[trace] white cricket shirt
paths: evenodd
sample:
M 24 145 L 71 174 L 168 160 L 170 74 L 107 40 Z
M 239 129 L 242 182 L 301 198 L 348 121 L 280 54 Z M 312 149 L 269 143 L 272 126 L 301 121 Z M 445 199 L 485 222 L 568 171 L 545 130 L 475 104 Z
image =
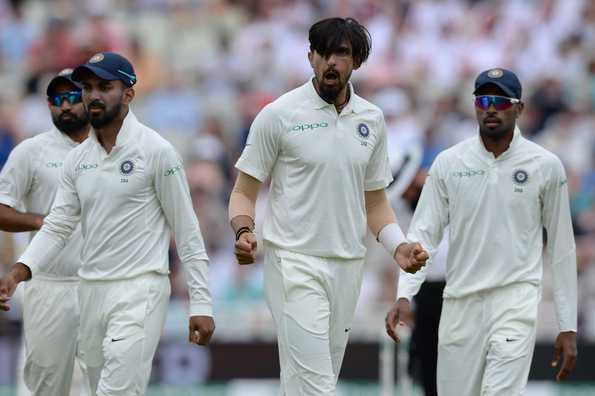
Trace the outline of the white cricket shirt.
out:
M 432 257 L 441 239 L 444 228 L 449 225 L 449 246 L 444 297 L 460 297 L 481 291 L 526 281 L 539 287 L 542 279 L 542 253 L 551 264 L 553 275 L 554 299 L 560 331 L 577 331 L 577 277 L 576 252 L 570 214 L 567 180 L 561 161 L 552 153 L 521 136 L 520 131 L 516 129 L 510 147 L 497 158 L 487 151 L 479 135 L 464 141 L 441 153 L 432 166 L 425 184 L 408 233 L 408 239 L 420 242 Z M 412 275 L 401 271 L 397 297 L 410 298 L 415 295 L 424 279 L 424 270 Z M 547 233 L 547 244 L 543 252 L 543 227 Z
M 130 110 L 117 136 L 116 144 L 108 155 L 92 131 L 87 140 L 69 153 L 64 162 L 64 169 L 60 187 L 53 207 L 42 228 L 35 237 L 19 261 L 29 266 L 34 274 L 43 270 L 44 264 L 61 250 L 80 217 L 84 241 L 79 276 L 86 280 L 115 280 L 131 278 L 150 272 L 168 274 L 168 249 L 170 242 L 170 229 L 174 233 L 177 249 L 187 276 L 190 295 L 190 315 L 212 315 L 211 300 L 207 282 L 208 260 L 198 222 L 193 209 L 182 161 L 172 146 L 154 131 L 140 123 Z
M 49 212 L 57 192 L 65 157 L 78 143 L 74 141 L 54 127 L 49 131 L 23 141 L 13 149 L 0 174 L 0 203 L 17 209 L 24 208 L 24 212 L 35 213 L 45 215 Z M 52 261 L 46 263 L 43 272 L 37 276 L 63 280 L 70 279 L 78 279 L 77 274 L 80 264 L 80 258 L 82 246 L 82 235 L 79 228 L 73 234 L 64 247 Z
M 251 127 L 247 143 L 236 166 L 239 170 L 263 182 L 271 175 L 271 185 L 263 229 L 264 239 L 282 248 L 313 256 L 347 258 L 363 258 L 366 250 L 364 243 L 367 228 L 364 191 L 379 190 L 387 186 L 392 179 L 388 159 L 385 127 L 383 115 L 380 109 L 354 93 L 350 84 L 351 95 L 349 101 L 339 115 L 334 106 L 321 99 L 314 88 L 312 80 L 287 93 L 268 105 L 258 114 Z

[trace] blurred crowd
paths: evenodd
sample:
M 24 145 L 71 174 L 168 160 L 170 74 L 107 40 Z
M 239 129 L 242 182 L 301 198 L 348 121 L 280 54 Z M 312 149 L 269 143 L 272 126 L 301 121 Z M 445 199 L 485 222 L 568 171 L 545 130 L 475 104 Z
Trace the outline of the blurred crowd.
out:
M 307 30 L 312 23 L 327 16 L 352 16 L 368 27 L 372 37 L 372 53 L 367 63 L 352 75 L 357 93 L 381 107 L 385 114 L 391 151 L 423 146 L 422 170 L 429 167 L 438 152 L 477 132 L 471 91 L 473 80 L 480 71 L 497 66 L 514 70 L 523 82 L 525 107 L 520 126 L 525 135 L 560 156 L 568 172 L 579 265 L 579 336 L 595 341 L 595 2 L 588 0 L 414 0 L 71 0 L 0 0 L 0 167 L 13 147 L 22 140 L 52 127 L 44 95 L 48 79 L 60 69 L 80 64 L 99 51 L 116 51 L 128 57 L 136 68 L 138 83 L 132 108 L 138 118 L 170 140 L 184 157 L 193 199 L 211 261 L 211 282 L 218 324 L 216 340 L 274 339 L 271 320 L 264 303 L 261 265 L 238 267 L 233 256 L 233 236 L 227 222 L 227 199 L 235 177 L 234 163 L 242 150 L 252 119 L 263 106 L 281 94 L 307 81 L 312 74 L 307 59 Z M 382 330 L 382 318 L 395 294 L 395 266 L 386 255 L 369 263 L 353 338 L 377 338 Z M 172 302 L 165 334 L 184 336 L 186 290 L 174 248 L 171 252 Z M 539 336 L 550 341 L 557 332 L 547 269 Z M 1 259 L 6 267 L 15 260 L 9 236 L 3 234 Z

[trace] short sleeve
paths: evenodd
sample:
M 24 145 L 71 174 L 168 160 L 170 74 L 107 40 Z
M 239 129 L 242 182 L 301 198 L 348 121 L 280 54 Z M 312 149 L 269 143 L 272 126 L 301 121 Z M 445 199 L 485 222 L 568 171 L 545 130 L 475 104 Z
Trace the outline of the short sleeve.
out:
M 267 179 L 271 172 L 272 168 L 276 161 L 279 152 L 280 146 L 279 142 L 282 130 L 280 118 L 275 114 L 270 104 L 260 112 L 252 123 L 247 141 L 242 153 L 236 164 L 237 169 L 263 182 Z
M 382 189 L 388 186 L 393 179 L 390 167 L 388 155 L 386 129 L 384 118 L 381 113 L 379 124 L 379 130 L 378 139 L 366 170 L 364 189 L 367 191 L 372 191 Z

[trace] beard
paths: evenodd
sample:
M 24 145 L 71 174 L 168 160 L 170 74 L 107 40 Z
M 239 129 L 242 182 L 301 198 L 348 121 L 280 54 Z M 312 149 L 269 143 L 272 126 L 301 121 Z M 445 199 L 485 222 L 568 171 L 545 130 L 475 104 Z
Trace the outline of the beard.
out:
M 91 102 L 88 107 L 87 110 L 89 121 L 93 128 L 99 129 L 108 125 L 119 115 L 123 103 L 120 102 L 111 108 L 107 108 L 102 104 L 98 102 Z M 92 107 L 95 108 L 99 108 L 103 109 L 103 113 L 100 115 L 95 115 L 88 110 Z
M 321 78 L 316 77 L 317 82 L 320 96 L 325 102 L 330 103 L 334 103 L 341 91 L 345 88 L 350 77 L 351 73 L 344 79 L 342 79 L 339 73 L 335 71 L 336 79 L 337 83 L 332 85 L 325 83 L 325 76 L 327 72 L 323 74 Z
M 89 122 L 88 115 L 85 113 L 80 117 L 72 113 L 67 113 L 73 118 L 69 119 L 64 118 L 65 112 L 57 115 L 52 114 L 52 120 L 57 129 L 66 135 L 70 135 L 74 133 L 78 132 L 85 128 Z

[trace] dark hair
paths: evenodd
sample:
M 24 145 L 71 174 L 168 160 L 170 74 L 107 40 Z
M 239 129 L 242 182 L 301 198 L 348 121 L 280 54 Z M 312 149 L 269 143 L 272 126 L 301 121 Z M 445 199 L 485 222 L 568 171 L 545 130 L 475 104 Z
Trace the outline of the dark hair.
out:
M 336 52 L 345 40 L 351 43 L 354 62 L 358 65 L 363 64 L 367 59 L 369 55 L 371 47 L 371 39 L 370 34 L 367 29 L 353 18 L 329 18 L 317 22 L 310 27 L 309 32 L 310 51 L 315 51 L 323 57 L 327 57 Z

